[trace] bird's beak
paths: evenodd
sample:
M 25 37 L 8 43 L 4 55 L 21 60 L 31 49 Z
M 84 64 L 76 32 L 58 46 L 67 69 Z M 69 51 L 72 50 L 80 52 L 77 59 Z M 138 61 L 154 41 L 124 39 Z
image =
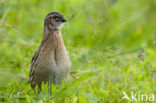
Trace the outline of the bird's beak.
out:
M 67 21 L 64 17 L 60 20 L 63 22 L 67 22 Z

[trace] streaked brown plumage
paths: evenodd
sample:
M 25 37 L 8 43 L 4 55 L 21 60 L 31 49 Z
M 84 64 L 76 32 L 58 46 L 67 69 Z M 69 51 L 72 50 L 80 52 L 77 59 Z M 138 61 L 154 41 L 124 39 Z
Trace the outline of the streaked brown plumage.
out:
M 51 89 L 51 83 L 57 84 L 61 85 L 63 79 L 64 81 L 67 77 L 69 73 L 69 71 L 70 61 L 68 56 L 66 50 L 62 36 L 60 30 L 63 25 L 64 22 L 66 22 L 64 16 L 59 13 L 55 12 L 51 12 L 53 13 L 50 13 L 46 16 L 44 24 L 44 32 L 42 42 L 38 50 L 35 54 L 32 59 L 30 72 L 29 75 L 29 80 L 34 91 L 34 89 L 37 84 L 39 88 L 39 93 L 41 90 L 41 86 L 42 82 L 47 83 L 47 81 L 50 85 L 50 91 Z

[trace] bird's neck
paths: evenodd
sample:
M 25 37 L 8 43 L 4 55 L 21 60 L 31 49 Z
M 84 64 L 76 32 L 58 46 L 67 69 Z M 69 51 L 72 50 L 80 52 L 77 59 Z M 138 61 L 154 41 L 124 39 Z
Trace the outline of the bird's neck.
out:
M 47 46 L 47 48 L 51 47 L 52 46 L 53 47 L 58 46 L 61 42 L 61 45 L 64 45 L 61 33 L 59 29 L 51 29 L 53 30 L 44 29 L 44 34 L 43 35 L 42 42 L 41 46 Z
M 52 34 L 56 32 L 60 32 L 60 29 L 53 29 L 55 28 L 51 29 L 48 29 L 48 26 L 45 26 L 44 29 L 44 35 L 42 36 Z

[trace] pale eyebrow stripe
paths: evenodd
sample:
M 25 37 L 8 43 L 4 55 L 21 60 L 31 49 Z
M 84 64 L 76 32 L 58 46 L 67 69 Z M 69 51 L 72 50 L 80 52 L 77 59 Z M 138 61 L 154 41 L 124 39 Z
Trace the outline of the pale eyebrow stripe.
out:
M 52 17 L 54 15 L 49 15 L 45 17 L 45 21 L 48 17 Z

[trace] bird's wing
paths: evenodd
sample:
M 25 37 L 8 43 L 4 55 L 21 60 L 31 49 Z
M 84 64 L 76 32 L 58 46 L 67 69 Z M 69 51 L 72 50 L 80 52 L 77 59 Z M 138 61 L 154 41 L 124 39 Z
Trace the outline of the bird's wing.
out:
M 32 82 L 34 78 L 35 68 L 36 60 L 37 60 L 39 55 L 39 51 L 37 51 L 34 55 L 31 62 L 31 68 L 29 74 L 29 82 L 31 83 Z
M 34 77 L 35 69 L 38 63 L 37 64 L 37 60 L 39 57 L 41 49 L 44 44 L 44 42 L 45 44 L 48 39 L 48 35 L 44 37 L 38 50 L 34 55 L 31 62 L 31 68 L 29 74 L 29 82 L 31 83 L 33 81 Z

